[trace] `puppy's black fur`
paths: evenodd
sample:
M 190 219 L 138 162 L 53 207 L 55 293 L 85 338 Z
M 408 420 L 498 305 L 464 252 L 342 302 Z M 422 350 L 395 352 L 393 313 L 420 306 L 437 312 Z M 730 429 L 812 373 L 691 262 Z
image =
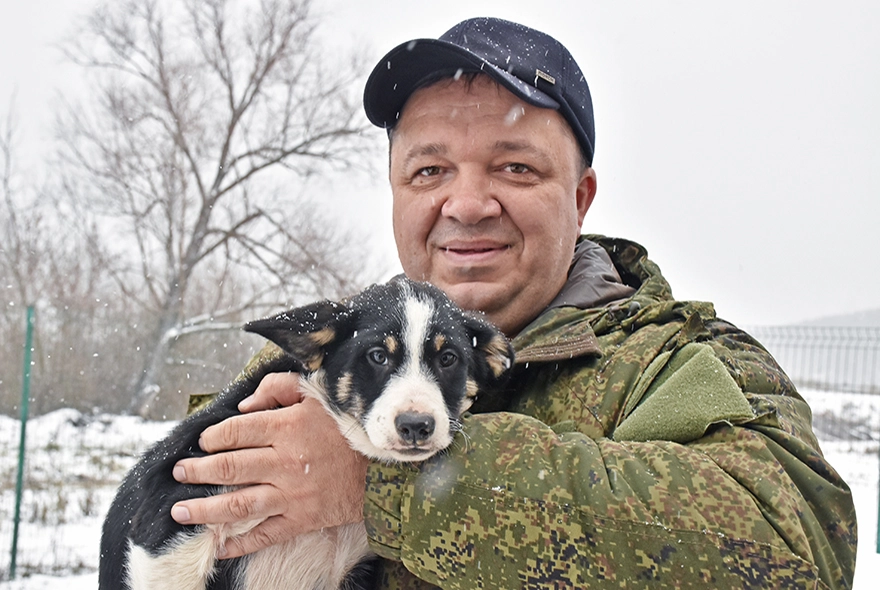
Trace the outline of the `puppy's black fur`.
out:
M 458 427 L 457 417 L 471 406 L 479 391 L 484 408 L 487 396 L 498 396 L 513 363 L 512 347 L 497 329 L 477 317 L 462 312 L 436 287 L 400 278 L 383 285 L 375 285 L 343 303 L 323 301 L 246 325 L 245 329 L 267 337 L 288 353 L 275 359 L 265 372 L 300 371 L 306 394 L 320 399 L 355 449 L 382 462 L 424 460 L 449 444 Z M 169 517 L 171 506 L 178 501 L 224 492 L 217 486 L 179 484 L 172 476 L 172 467 L 182 458 L 204 456 L 198 445 L 199 434 L 206 428 L 238 413 L 237 404 L 253 393 L 259 383 L 240 377 L 224 390 L 214 403 L 180 423 L 169 436 L 149 449 L 123 482 L 106 518 L 102 535 L 99 586 L 101 590 L 168 588 L 246 589 L 267 588 L 357 588 L 370 586 L 370 558 L 362 522 L 346 531 L 354 540 L 345 548 L 329 548 L 330 554 L 314 557 L 315 570 L 287 572 L 288 562 L 301 562 L 322 540 L 286 544 L 247 557 L 214 562 L 213 553 L 226 536 L 247 531 L 227 528 L 182 526 Z M 341 552 L 351 553 L 343 572 L 320 571 Z

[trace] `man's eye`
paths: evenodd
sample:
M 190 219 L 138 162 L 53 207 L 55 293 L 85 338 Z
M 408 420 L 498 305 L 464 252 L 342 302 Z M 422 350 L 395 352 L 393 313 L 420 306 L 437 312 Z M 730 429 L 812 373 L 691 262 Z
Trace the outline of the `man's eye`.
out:
M 507 170 L 515 174 L 523 174 L 531 171 L 530 167 L 524 164 L 518 163 L 511 163 L 506 166 Z
M 422 168 L 418 170 L 417 175 L 420 176 L 434 176 L 439 174 L 440 170 L 439 166 L 428 166 Z
M 367 352 L 367 356 L 370 361 L 375 364 L 381 366 L 385 366 L 388 362 L 388 358 L 386 352 L 381 348 L 377 347 L 371 349 Z

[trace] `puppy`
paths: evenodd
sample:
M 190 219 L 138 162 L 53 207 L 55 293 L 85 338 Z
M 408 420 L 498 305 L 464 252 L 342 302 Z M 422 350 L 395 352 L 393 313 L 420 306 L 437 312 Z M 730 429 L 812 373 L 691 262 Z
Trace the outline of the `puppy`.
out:
M 265 336 L 285 351 L 270 368 L 270 372 L 299 371 L 304 394 L 320 400 L 355 450 L 383 462 L 423 461 L 450 445 L 459 426 L 458 417 L 472 406 L 477 396 L 497 396 L 512 369 L 513 351 L 506 338 L 492 325 L 457 308 L 439 289 L 399 277 L 386 284 L 376 285 L 342 303 L 323 301 L 245 325 L 246 330 Z M 260 521 L 224 525 L 182 526 L 170 518 L 170 508 L 176 501 L 226 492 L 226 487 L 180 484 L 171 476 L 174 464 L 182 458 L 204 456 L 197 443 L 204 428 L 237 414 L 238 403 L 256 389 L 257 383 L 241 377 L 226 388 L 212 405 L 181 422 L 168 437 L 149 449 L 124 480 L 105 519 L 101 544 L 99 588 L 105 590 L 287 589 L 360 588 L 370 585 L 372 558 L 363 523 L 308 534 L 245 557 L 216 561 L 216 550 L 229 538 L 247 532 Z

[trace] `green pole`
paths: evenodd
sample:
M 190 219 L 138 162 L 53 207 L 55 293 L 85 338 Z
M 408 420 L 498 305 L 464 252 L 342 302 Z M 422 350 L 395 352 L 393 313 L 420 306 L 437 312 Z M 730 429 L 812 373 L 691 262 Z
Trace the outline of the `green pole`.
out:
M 20 439 L 17 477 L 13 535 L 11 552 L 10 573 L 10 579 L 16 579 L 16 570 L 17 546 L 23 485 L 23 479 L 25 455 L 26 427 L 29 410 L 31 366 L 31 359 L 35 311 L 33 306 L 27 306 L 27 317 L 22 390 Z

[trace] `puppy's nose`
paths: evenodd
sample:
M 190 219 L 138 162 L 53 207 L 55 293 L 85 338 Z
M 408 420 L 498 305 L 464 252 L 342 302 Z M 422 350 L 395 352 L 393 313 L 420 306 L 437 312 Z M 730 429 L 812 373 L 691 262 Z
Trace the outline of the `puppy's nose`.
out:
M 400 438 L 405 442 L 411 445 L 417 445 L 424 442 L 433 434 L 435 427 L 435 420 L 431 415 L 422 413 L 411 412 L 407 412 L 398 415 L 395 419 L 395 425 Z

